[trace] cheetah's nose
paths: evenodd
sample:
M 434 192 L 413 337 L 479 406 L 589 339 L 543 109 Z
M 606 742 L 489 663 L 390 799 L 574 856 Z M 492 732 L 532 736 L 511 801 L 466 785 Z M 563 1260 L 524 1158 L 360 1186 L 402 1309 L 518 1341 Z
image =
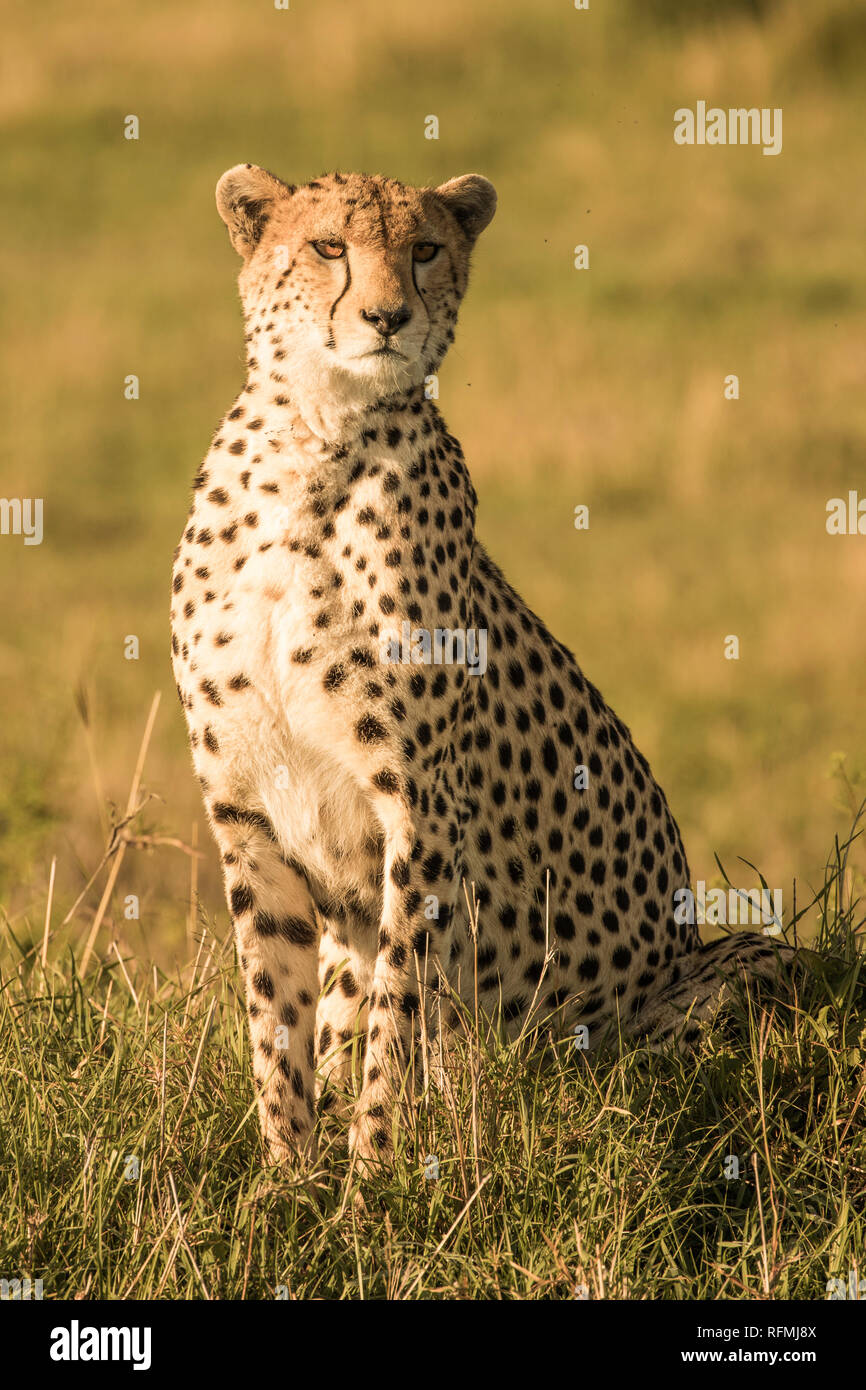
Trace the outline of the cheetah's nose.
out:
M 404 304 L 395 309 L 387 309 L 380 307 L 360 310 L 362 319 L 373 326 L 379 334 L 386 337 L 395 333 L 411 319 L 411 310 Z

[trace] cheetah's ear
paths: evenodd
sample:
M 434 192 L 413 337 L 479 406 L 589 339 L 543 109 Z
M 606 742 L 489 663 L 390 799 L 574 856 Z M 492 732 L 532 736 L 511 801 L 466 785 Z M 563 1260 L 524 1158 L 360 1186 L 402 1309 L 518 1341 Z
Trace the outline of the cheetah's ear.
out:
M 216 187 L 216 202 L 219 213 L 228 228 L 231 241 L 236 251 L 246 259 L 252 256 L 277 201 L 289 196 L 293 190 L 275 176 L 258 166 L 250 164 L 238 164 L 223 174 Z
M 497 202 L 496 190 L 490 181 L 478 174 L 469 174 L 452 179 L 439 187 L 434 191 L 455 218 L 472 243 L 491 221 L 495 213 Z

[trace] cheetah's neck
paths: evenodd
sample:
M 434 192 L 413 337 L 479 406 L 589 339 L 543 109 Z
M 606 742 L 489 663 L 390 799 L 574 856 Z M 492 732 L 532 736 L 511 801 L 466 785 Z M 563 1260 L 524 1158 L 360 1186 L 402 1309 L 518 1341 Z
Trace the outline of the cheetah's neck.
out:
M 254 409 L 266 421 L 264 435 L 285 447 L 293 444 L 305 452 L 316 454 L 360 440 L 368 430 L 375 429 L 384 414 L 408 410 L 417 402 L 430 407 L 422 385 L 412 386 L 372 401 L 361 398 L 351 392 L 343 392 L 330 381 L 326 391 L 316 384 L 300 381 L 277 383 L 251 369 L 242 396 L 250 409 Z

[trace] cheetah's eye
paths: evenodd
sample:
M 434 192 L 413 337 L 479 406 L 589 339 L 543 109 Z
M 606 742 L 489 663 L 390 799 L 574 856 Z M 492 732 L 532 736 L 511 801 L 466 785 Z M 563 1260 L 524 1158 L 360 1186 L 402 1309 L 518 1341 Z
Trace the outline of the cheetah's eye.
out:
M 345 256 L 345 246 L 341 243 L 333 241 L 314 241 L 310 243 L 321 258 L 326 259 L 336 259 Z
M 440 249 L 438 244 L 426 242 L 415 244 L 413 248 L 413 258 L 415 262 L 420 262 L 424 263 L 432 261 L 438 253 Z

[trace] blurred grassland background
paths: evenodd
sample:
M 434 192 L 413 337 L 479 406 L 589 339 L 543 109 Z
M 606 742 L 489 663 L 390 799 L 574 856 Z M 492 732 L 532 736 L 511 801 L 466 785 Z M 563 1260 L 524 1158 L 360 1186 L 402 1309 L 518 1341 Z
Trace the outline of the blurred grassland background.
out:
M 145 771 L 146 829 L 187 840 L 199 823 L 202 906 L 228 925 L 169 667 L 168 614 L 171 556 L 185 521 L 191 476 L 243 378 L 242 329 L 234 279 L 239 265 L 214 208 L 213 187 L 225 167 L 249 159 L 296 183 L 337 166 L 432 183 L 475 169 L 500 190 L 499 214 L 480 242 L 457 342 L 442 372 L 440 409 L 463 444 L 480 497 L 479 534 L 526 599 L 575 653 L 647 754 L 684 832 L 694 878 L 714 878 L 716 851 L 736 883 L 754 883 L 738 854 L 759 865 L 772 886 L 817 882 L 833 835 L 849 822 L 830 768 L 841 752 L 855 789 L 866 765 L 866 537 L 828 537 L 826 500 L 866 486 L 866 82 L 866 13 L 857 0 L 712 4 L 614 0 L 577 13 L 569 0 L 442 0 L 423 6 L 387 0 L 292 0 L 290 12 L 246 0 L 8 4 L 0 57 L 3 166 L 2 496 L 44 497 L 45 543 L 0 537 L 2 704 L 0 790 L 0 898 L 17 933 L 39 932 L 51 860 L 57 855 L 57 898 L 67 908 L 100 859 L 105 837 L 75 691 L 83 685 L 103 794 L 123 808 L 153 691 L 164 691 Z M 183 946 L 190 861 L 174 850 L 127 852 L 108 922 L 134 949 L 165 957 Z M 784 150 L 777 159 L 747 148 L 678 148 L 672 141 L 674 109 L 707 104 L 784 108 Z M 141 895 L 141 923 L 123 921 L 123 895 Z M 590 531 L 573 530 L 575 504 L 590 505 Z M 589 244 L 590 271 L 572 268 L 576 244 Z M 739 635 L 741 660 L 723 660 L 724 637 Z M 724 401 L 726 374 L 740 376 L 741 400 Z M 122 138 L 127 114 L 140 117 L 140 141 Z M 124 400 L 124 377 L 140 377 L 141 400 Z M 126 635 L 139 636 L 140 660 L 124 660 Z M 427 114 L 440 119 L 439 141 L 423 138 Z

